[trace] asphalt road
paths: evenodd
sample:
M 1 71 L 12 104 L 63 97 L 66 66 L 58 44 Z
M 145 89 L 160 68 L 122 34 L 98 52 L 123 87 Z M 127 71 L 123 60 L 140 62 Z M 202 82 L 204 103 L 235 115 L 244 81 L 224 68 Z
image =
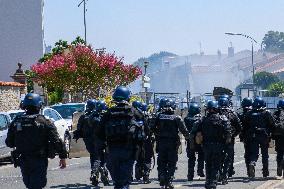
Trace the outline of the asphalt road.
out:
M 89 176 L 90 172 L 89 165 L 89 160 L 86 158 L 68 159 L 68 167 L 62 171 L 58 167 L 58 159 L 51 160 L 49 161 L 48 178 L 48 183 L 46 188 L 57 189 L 87 189 L 94 188 L 90 185 Z M 236 152 L 235 159 L 235 167 L 236 173 L 233 178 L 229 180 L 229 184 L 225 186 L 221 185 L 217 187 L 221 189 L 255 189 L 284 188 L 284 180 L 280 178 L 275 177 L 276 173 L 276 167 L 275 154 L 270 154 L 270 177 L 265 179 L 262 178 L 261 167 L 261 159 L 258 161 L 256 171 L 256 178 L 251 181 L 246 178 L 246 170 L 243 157 L 243 148 L 242 143 L 237 143 L 235 148 Z M 10 164 L 2 163 L 0 166 L 0 189 L 21 189 L 25 188 L 21 177 L 20 170 L 15 168 Z M 204 188 L 204 178 L 200 179 L 196 177 L 193 182 L 189 182 L 186 180 L 187 174 L 187 160 L 183 145 L 183 153 L 179 156 L 178 169 L 176 172 L 174 184 L 175 184 L 175 188 Z M 156 168 L 151 172 L 152 183 L 146 185 L 135 182 L 131 187 L 136 189 L 153 188 L 151 189 L 160 188 L 157 179 L 157 173 Z M 100 183 L 101 188 L 113 188 L 111 187 L 105 187 Z

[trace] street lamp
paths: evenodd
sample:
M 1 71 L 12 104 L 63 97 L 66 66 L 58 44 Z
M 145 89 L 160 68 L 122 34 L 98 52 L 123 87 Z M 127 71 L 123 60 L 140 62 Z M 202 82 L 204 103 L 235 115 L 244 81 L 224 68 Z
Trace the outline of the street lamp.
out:
M 87 43 L 87 35 L 86 37 L 87 33 L 86 18 L 86 10 L 87 12 L 86 5 L 86 0 L 82 0 L 78 5 L 78 7 L 82 6 L 80 5 L 83 4 L 84 12 L 84 34 L 85 46 Z
M 224 34 L 227 34 L 225 35 L 238 36 L 242 36 L 250 40 L 251 42 L 251 49 L 252 47 L 251 54 L 252 70 L 252 81 L 254 89 L 254 96 L 256 96 L 255 85 L 254 77 L 255 75 L 254 58 L 254 43 L 258 44 L 257 43 L 257 41 L 255 39 L 248 35 L 240 33 L 232 33 L 228 32 Z
M 145 85 L 146 81 L 145 80 L 147 72 L 147 68 L 149 64 L 149 62 L 145 61 L 144 64 L 144 74 L 143 81 L 145 92 L 145 100 L 146 104 L 149 104 L 148 95 L 148 87 Z

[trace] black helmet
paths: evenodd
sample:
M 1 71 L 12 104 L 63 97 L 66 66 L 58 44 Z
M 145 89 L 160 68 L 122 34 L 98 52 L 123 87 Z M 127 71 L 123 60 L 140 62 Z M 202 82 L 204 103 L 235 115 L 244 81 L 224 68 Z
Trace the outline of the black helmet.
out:
M 229 99 L 227 98 L 222 98 L 224 97 L 220 98 L 219 97 L 218 104 L 220 107 L 229 107 L 230 105 Z
M 96 110 L 99 112 L 103 112 L 101 111 L 107 110 L 107 106 L 105 102 L 106 101 L 100 100 L 96 102 Z
M 91 111 L 95 109 L 96 107 L 96 100 L 95 99 L 91 99 L 87 101 L 86 104 L 86 110 Z
M 277 105 L 277 109 L 278 108 L 284 109 L 284 100 L 282 99 L 280 100 L 279 101 Z
M 40 95 L 33 93 L 28 93 L 25 97 L 23 101 L 22 102 L 22 109 L 36 108 L 39 109 L 42 107 L 43 103 L 41 98 Z
M 132 106 L 137 109 L 140 109 L 141 111 L 142 105 L 143 104 L 139 101 L 137 100 L 132 102 Z
M 224 98 L 230 99 L 230 96 L 226 94 L 222 94 L 224 95 L 220 95 L 219 98 L 219 99 Z
M 142 103 L 141 107 L 142 111 L 146 112 L 148 108 L 148 105 L 146 103 Z
M 165 98 L 161 98 L 159 103 L 159 107 L 160 109 L 165 107 L 166 106 L 166 102 L 169 100 Z
M 125 101 L 129 101 L 130 99 L 130 91 L 127 87 L 123 86 L 118 86 L 115 90 L 112 97 L 114 101 L 120 102 L 124 100 Z
M 200 114 L 201 110 L 198 104 L 196 103 L 191 103 L 188 110 L 188 114 L 191 115 L 195 115 Z
M 265 108 L 266 106 L 266 104 L 264 100 L 260 97 L 256 97 L 252 104 L 252 108 L 255 109 Z
M 247 108 L 252 106 L 253 100 L 251 98 L 247 97 L 243 99 L 241 103 L 242 108 Z
M 216 101 L 210 100 L 209 102 L 208 100 L 207 107 L 206 105 L 207 110 L 214 110 L 218 109 L 218 102 Z

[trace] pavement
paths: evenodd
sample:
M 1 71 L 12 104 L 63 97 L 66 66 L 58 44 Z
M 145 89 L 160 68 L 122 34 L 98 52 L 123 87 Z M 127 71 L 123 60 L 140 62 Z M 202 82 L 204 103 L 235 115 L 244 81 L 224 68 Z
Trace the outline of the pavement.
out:
M 243 152 L 244 152 L 242 143 L 237 142 L 235 148 L 236 153 L 235 156 L 235 169 L 236 173 L 233 178 L 230 179 L 228 185 L 220 185 L 216 188 L 221 189 L 284 189 L 284 179 L 275 177 L 276 173 L 276 167 L 275 154 L 270 154 L 270 177 L 266 178 L 262 178 L 261 165 L 261 159 L 257 162 L 256 173 L 256 177 L 253 181 L 246 178 L 246 170 L 243 157 Z M 68 167 L 62 171 L 58 166 L 59 159 L 54 159 L 49 161 L 48 176 L 48 183 L 46 188 L 53 189 L 88 189 L 95 188 L 90 185 L 89 177 L 90 171 L 88 157 L 68 159 Z M 10 163 L 2 163 L 0 166 L 0 189 L 22 189 L 26 187 L 24 186 L 19 168 L 15 169 Z M 189 182 L 186 180 L 187 176 L 187 160 L 185 150 L 185 146 L 183 146 L 183 153 L 179 156 L 178 169 L 176 172 L 174 184 L 176 188 L 186 189 L 187 188 L 204 188 L 205 179 L 196 177 L 193 182 Z M 130 188 L 137 189 L 159 189 L 160 187 L 157 178 L 156 166 L 151 173 L 151 184 L 142 184 L 138 182 L 134 182 Z M 101 182 L 99 187 L 96 188 L 104 188 L 109 189 L 114 187 L 103 187 Z

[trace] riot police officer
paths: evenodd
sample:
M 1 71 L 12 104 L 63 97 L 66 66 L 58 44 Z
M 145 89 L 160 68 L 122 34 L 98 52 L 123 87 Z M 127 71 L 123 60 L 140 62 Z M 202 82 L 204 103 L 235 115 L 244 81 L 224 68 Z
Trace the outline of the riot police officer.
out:
M 73 139 L 77 140 L 82 137 L 85 144 L 87 150 L 90 155 L 90 159 L 91 171 L 90 182 L 91 180 L 92 184 L 97 185 L 95 171 L 94 172 L 95 155 L 94 136 L 94 128 L 93 126 L 89 124 L 89 118 L 96 106 L 96 100 L 92 99 L 86 102 L 86 109 L 83 115 L 81 115 L 78 121 L 77 128 L 73 133 L 74 134 Z
M 244 156 L 247 172 L 248 177 L 249 175 L 249 153 L 248 136 L 243 126 L 241 131 L 241 132 L 239 136 L 241 142 L 243 142 L 244 146 Z M 243 125 L 244 121 L 244 117 L 246 113 L 252 109 L 252 104 L 253 102 L 251 98 L 247 97 L 243 99 L 241 103 L 242 111 L 241 113 L 238 113 L 238 116 L 242 124 Z
M 144 165 L 145 151 L 144 147 L 145 133 L 143 133 L 143 140 L 142 140 L 137 144 L 136 155 L 135 172 L 135 176 L 136 180 L 140 180 L 143 177 L 144 173 Z M 144 115 L 142 113 L 141 107 L 142 109 L 142 104 L 141 102 L 136 100 L 132 102 L 132 107 L 134 108 L 142 114 L 140 115 Z M 144 127 L 145 129 L 144 116 L 141 120 L 137 120 L 139 121 L 141 128 L 142 126 L 144 131 L 145 131 Z
M 21 170 L 22 175 L 25 186 L 29 189 L 40 189 L 45 187 L 47 182 L 47 177 L 48 157 L 54 158 L 56 152 L 59 154 L 60 162 L 60 168 L 65 168 L 67 155 L 65 145 L 60 138 L 55 126 L 51 121 L 47 119 L 42 115 L 39 114 L 42 106 L 42 102 L 41 97 L 37 94 L 32 93 L 28 93 L 25 97 L 22 104 L 22 108 L 26 111 L 23 115 L 16 117 L 11 124 L 9 128 L 6 141 L 6 145 L 11 148 L 15 148 L 12 154 L 14 161 L 15 167 L 19 166 Z
M 129 104 L 130 96 L 130 92 L 128 88 L 123 86 L 119 86 L 114 90 L 113 98 L 115 105 L 114 107 L 110 107 L 103 116 L 98 128 L 95 130 L 96 136 L 107 143 L 108 152 L 107 167 L 109 170 L 112 178 L 114 182 L 114 189 L 125 189 L 129 188 L 130 181 L 135 157 L 136 144 L 140 139 L 140 134 L 144 131 L 139 130 L 139 127 L 136 120 L 142 120 L 142 115 Z
M 200 121 L 195 124 L 190 135 L 190 145 L 193 146 L 194 142 L 194 136 L 199 132 L 201 132 L 203 137 L 203 147 L 206 165 L 206 178 L 205 189 L 215 189 L 217 186 L 217 176 L 218 172 L 221 162 L 222 152 L 225 144 L 231 144 L 231 128 L 229 120 L 225 116 L 218 113 L 218 101 L 209 101 L 207 104 L 207 115 L 200 120 Z
M 92 184 L 97 187 L 98 183 L 99 175 L 104 186 L 108 186 L 109 184 L 108 171 L 106 167 L 106 155 L 107 157 L 106 150 L 106 143 L 98 138 L 97 136 L 96 138 L 95 131 L 97 127 L 99 127 L 100 122 L 103 115 L 107 109 L 107 106 L 104 100 L 99 100 L 96 102 L 95 111 L 94 109 L 89 117 L 89 124 L 93 129 L 94 132 L 91 134 L 93 134 L 94 152 L 94 165 L 92 171 L 93 171 Z
M 195 141 L 194 148 L 195 149 L 190 149 L 190 143 L 191 142 L 187 141 L 187 147 L 186 152 L 187 150 L 188 164 L 188 173 L 187 178 L 188 176 L 188 181 L 193 181 L 194 174 L 194 170 L 196 158 L 196 153 L 198 153 L 198 157 L 197 161 L 198 161 L 197 175 L 201 177 L 205 177 L 203 169 L 204 169 L 204 155 L 203 150 L 201 144 L 197 144 Z M 197 103 L 191 103 L 188 110 L 188 114 L 184 119 L 184 121 L 188 131 L 191 132 L 192 129 L 195 122 L 199 121 L 201 118 L 201 109 Z
M 228 182 L 227 181 L 228 177 L 232 177 L 235 173 L 233 165 L 234 161 L 234 151 L 235 137 L 240 134 L 241 128 L 242 128 L 241 123 L 236 113 L 230 107 L 230 102 L 228 98 L 221 98 L 218 100 L 219 110 L 220 114 L 225 115 L 228 119 L 230 123 L 232 132 L 232 138 L 231 143 L 225 145 L 224 148 L 224 161 L 222 162 L 221 171 L 221 180 L 222 184 L 227 184 Z
M 176 164 L 178 160 L 178 150 L 180 143 L 179 131 L 184 135 L 187 140 L 189 137 L 189 133 L 181 117 L 174 114 L 175 103 L 170 100 L 161 100 L 160 106 L 161 110 L 158 114 L 155 120 L 153 128 L 156 138 L 157 149 L 158 157 L 158 176 L 161 187 L 171 188 L 169 189 L 174 188 L 172 182 L 174 178 L 175 168 L 176 170 Z
M 277 176 L 282 176 L 284 177 L 284 137 L 284 101 L 282 98 L 278 103 L 278 109 L 274 114 L 274 119 L 275 117 L 277 127 L 276 127 L 274 132 L 273 133 L 273 138 L 275 141 L 275 150 L 277 153 L 277 158 L 276 156 L 277 164 Z
M 260 97 L 256 97 L 252 105 L 252 109 L 244 116 L 244 126 L 243 124 L 244 129 L 247 134 L 248 143 L 250 152 L 249 159 L 250 163 L 249 164 L 249 177 L 254 178 L 255 176 L 255 165 L 258 159 L 259 148 L 261 149 L 263 169 L 262 168 L 263 177 L 269 177 L 268 161 L 269 157 L 268 152 L 269 144 L 271 133 L 275 126 L 275 122 L 273 117 L 270 112 L 266 108 L 266 104 L 264 100 Z

